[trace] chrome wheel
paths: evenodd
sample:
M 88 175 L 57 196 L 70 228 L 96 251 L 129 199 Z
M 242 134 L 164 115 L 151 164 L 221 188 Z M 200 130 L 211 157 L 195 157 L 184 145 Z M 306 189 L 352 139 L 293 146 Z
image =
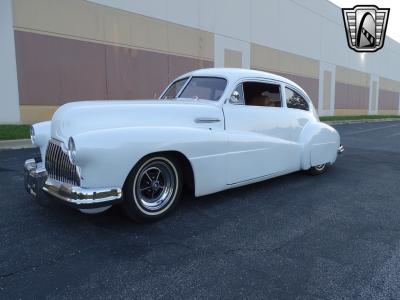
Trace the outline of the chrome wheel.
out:
M 148 211 L 159 211 L 166 207 L 172 200 L 176 191 L 177 179 L 177 174 L 176 170 L 171 163 L 167 160 L 159 158 L 158 160 L 157 158 L 150 161 L 141 168 L 137 174 L 134 186 L 134 191 L 135 197 L 139 205 L 144 209 Z
M 316 171 L 321 171 L 325 168 L 326 164 L 320 164 L 322 165 L 318 165 L 314 167 Z

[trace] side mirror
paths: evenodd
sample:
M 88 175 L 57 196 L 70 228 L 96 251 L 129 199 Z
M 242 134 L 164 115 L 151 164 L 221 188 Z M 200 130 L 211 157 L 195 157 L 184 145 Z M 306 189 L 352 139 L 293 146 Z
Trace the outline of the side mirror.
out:
M 236 104 L 240 103 L 240 96 L 239 92 L 235 90 L 232 94 L 230 98 L 230 102 L 234 104 Z

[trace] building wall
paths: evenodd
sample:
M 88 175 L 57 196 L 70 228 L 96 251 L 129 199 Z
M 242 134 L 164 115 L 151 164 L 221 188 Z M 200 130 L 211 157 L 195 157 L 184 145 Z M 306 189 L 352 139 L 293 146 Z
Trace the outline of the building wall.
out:
M 157 97 L 170 80 L 190 70 L 213 66 L 214 39 L 212 34 L 200 30 L 188 28 L 175 24 L 79 0 L 38 0 L 34 1 L 16 0 L 14 4 L 14 17 L 15 39 L 22 122 L 29 123 L 50 118 L 58 106 L 70 101 L 97 99 L 132 99 Z
M 8 10 L 0 10 L 2 14 L 6 14 L 7 24 L 1 23 L 0 31 L 8 28 L 7 52 L 15 57 L 8 60 L 8 71 L 17 68 L 18 77 L 8 79 L 15 84 L 7 84 L 13 92 L 6 105 L 13 113 L 13 120 L 29 123 L 51 118 L 58 106 L 70 101 L 94 99 L 128 99 L 157 97 L 168 82 L 180 74 L 195 69 L 209 67 L 239 67 L 259 69 L 285 76 L 301 85 L 307 92 L 321 115 L 340 114 L 399 114 L 400 83 L 400 45 L 386 37 L 385 48 L 374 54 L 358 54 L 348 48 L 340 9 L 328 1 L 314 0 L 252 0 L 246 1 L 218 0 L 163 1 L 155 0 L 4 0 L 1 5 L 8 4 Z M 5 115 L 0 112 L 0 122 L 9 122 Z M 0 59 L 7 57 L 0 52 Z M 0 70 L 0 77 L 7 72 Z M 0 50 L 6 49 L 1 43 Z
M 400 82 L 396 82 L 396 81 L 381 77 L 379 80 L 379 90 L 378 113 L 383 114 L 394 115 L 399 114 L 400 110 Z
M 12 0 L 2 0 L 0 3 L 0 76 L 0 88 L 1 92 L 0 101 L 0 123 L 18 123 L 20 120 L 19 102 L 17 78 L 15 51 L 13 29 Z
M 357 115 L 364 115 L 368 114 L 369 106 L 370 78 L 369 74 L 338 66 L 336 69 L 335 102 L 335 114 L 340 115 L 344 114 Z

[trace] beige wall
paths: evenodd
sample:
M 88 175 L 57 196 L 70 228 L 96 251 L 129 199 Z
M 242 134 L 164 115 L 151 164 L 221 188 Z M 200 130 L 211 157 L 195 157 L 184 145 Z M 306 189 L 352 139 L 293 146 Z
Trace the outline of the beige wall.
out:
M 225 49 L 224 52 L 224 66 L 226 67 L 241 68 L 242 66 L 242 53 L 239 51 L 232 50 L 228 49 Z
M 387 90 L 387 91 L 400 92 L 400 82 L 392 80 L 382 77 L 380 77 L 379 80 L 379 85 L 380 89 Z
M 55 111 L 57 110 L 58 106 L 51 106 L 29 105 L 21 105 L 20 107 L 21 115 L 21 119 L 24 124 L 30 124 L 46 120 L 50 120 L 52 117 Z
M 214 38 L 212 33 L 187 27 L 145 16 L 79 0 L 14 0 L 14 25 L 16 29 L 21 30 L 38 32 L 70 38 L 87 40 L 126 47 L 158 51 L 165 53 L 169 53 L 204 59 L 213 60 L 214 46 Z
M 319 63 L 318 61 L 301 56 L 285 52 L 255 44 L 251 44 L 251 64 L 252 68 L 259 69 L 269 70 L 275 72 L 298 75 L 318 79 L 319 75 Z
M 369 102 L 370 76 L 369 74 L 349 69 L 342 66 L 336 66 L 335 103 L 335 114 L 348 114 L 346 115 L 355 114 L 368 114 Z
M 212 33 L 133 13 L 79 0 L 14 0 L 14 26 L 16 37 L 16 50 L 18 65 L 18 81 L 20 93 L 21 121 L 27 123 L 50 119 L 57 106 L 67 102 L 82 99 L 139 99 L 156 97 L 168 82 L 177 76 L 192 70 L 212 66 L 214 53 L 214 37 Z
M 336 69 L 336 80 L 337 82 L 369 88 L 370 81 L 370 77 L 369 74 L 349 69 L 341 66 L 337 66 Z

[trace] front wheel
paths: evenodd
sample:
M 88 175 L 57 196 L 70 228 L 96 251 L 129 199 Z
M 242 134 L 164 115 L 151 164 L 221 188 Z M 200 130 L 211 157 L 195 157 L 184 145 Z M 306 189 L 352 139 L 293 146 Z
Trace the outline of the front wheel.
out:
M 176 206 L 180 199 L 183 185 L 181 172 L 178 161 L 174 157 L 164 156 L 146 157 L 140 161 L 131 172 L 124 186 L 124 201 L 123 205 L 126 213 L 131 219 L 141 222 L 160 219 L 172 211 Z
M 326 164 L 322 164 L 312 167 L 308 170 L 309 174 L 314 175 L 318 175 L 323 173 L 326 172 L 327 168 L 328 168 L 329 164 L 325 163 Z

